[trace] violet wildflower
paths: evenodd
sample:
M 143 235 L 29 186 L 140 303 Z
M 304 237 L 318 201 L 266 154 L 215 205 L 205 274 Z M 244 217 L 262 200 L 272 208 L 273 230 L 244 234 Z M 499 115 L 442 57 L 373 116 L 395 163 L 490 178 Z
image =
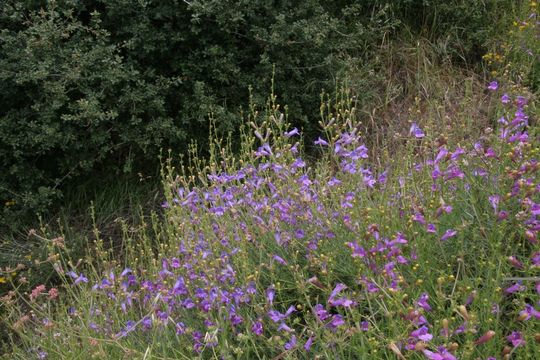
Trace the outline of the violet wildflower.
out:
M 512 343 L 513 347 L 517 347 L 525 344 L 525 341 L 522 336 L 521 332 L 517 331 L 513 331 L 508 337 L 507 335 L 507 340 Z
M 127 275 L 132 273 L 133 271 L 129 268 L 125 268 L 120 275 L 120 277 L 123 277 Z
M 456 360 L 458 359 L 444 348 L 445 347 L 440 347 L 437 352 L 433 352 L 429 350 L 426 349 L 422 350 L 423 354 L 425 355 L 427 359 L 432 360 Z
M 324 321 L 330 317 L 330 316 L 322 304 L 318 304 L 314 306 L 314 310 L 316 315 L 318 319 L 324 322 Z
M 336 328 L 345 324 L 345 321 L 342 315 L 338 314 L 334 315 L 333 314 L 330 322 L 329 322 L 327 326 L 332 329 L 335 330 Z
M 411 337 L 419 339 L 423 341 L 429 341 L 433 338 L 433 334 L 429 334 L 429 330 L 427 326 L 422 326 L 418 329 L 413 331 L 410 335 Z
M 150 317 L 146 317 L 141 320 L 141 323 L 144 330 L 150 330 L 152 327 L 152 319 Z
M 277 322 L 282 321 L 289 317 L 295 310 L 294 306 L 290 306 L 286 312 L 287 313 L 283 314 L 275 310 L 270 310 L 268 313 L 268 315 L 272 320 L 273 321 L 277 323 Z
M 88 278 L 85 277 L 82 273 L 78 275 L 73 271 L 71 271 L 67 273 L 67 274 L 74 279 L 74 285 L 77 285 L 81 283 L 81 282 L 88 283 Z
M 510 102 L 510 98 L 507 93 L 504 93 L 501 97 L 501 103 L 504 104 L 508 104 Z
M 184 323 L 182 322 L 177 322 L 175 325 L 176 334 L 180 335 L 185 333 L 186 331 L 186 327 Z
M 497 214 L 497 220 L 500 221 L 505 220 L 508 216 L 508 212 L 503 210 L 501 211 Z
M 306 342 L 303 347 L 306 352 L 309 352 L 313 343 L 313 336 L 310 336 Z
M 443 241 L 445 241 L 452 237 L 454 237 L 457 233 L 457 231 L 452 229 L 448 229 L 443 235 L 440 240 Z
M 428 303 L 429 296 L 427 293 L 423 293 L 420 297 L 417 302 L 417 305 L 422 308 L 426 311 L 431 311 L 432 308 L 431 307 Z
M 425 349 L 422 350 L 422 351 L 425 357 L 430 360 L 444 360 L 444 357 L 440 354 L 437 352 L 433 352 L 429 350 Z
M 369 329 L 369 322 L 367 321 L 362 321 L 360 324 L 360 329 L 363 331 L 368 331 Z
M 362 258 L 366 256 L 366 252 L 364 248 L 363 247 L 359 245 L 357 241 L 353 241 L 355 242 L 350 242 L 346 244 L 347 246 L 351 248 L 352 252 L 351 256 L 354 257 L 358 257 Z
M 531 261 L 534 267 L 540 267 L 540 252 L 535 252 L 531 257 Z
M 282 322 L 279 326 L 277 330 L 279 331 L 292 332 L 293 332 L 293 329 L 288 326 L 285 322 Z
M 297 341 L 297 340 L 295 335 L 292 335 L 291 339 L 284 345 L 284 347 L 286 350 L 290 350 L 296 347 Z
M 329 144 L 329 143 L 320 137 L 314 142 L 315 145 L 328 146 Z
M 289 138 L 295 135 L 300 135 L 300 133 L 298 129 L 297 128 L 293 128 L 291 131 L 287 132 L 284 133 L 285 137 Z
M 424 215 L 420 213 L 415 213 L 413 217 L 413 221 L 415 221 L 423 225 L 427 224 L 426 223 Z
M 499 205 L 500 197 L 499 195 L 490 195 L 488 199 L 495 212 L 497 212 L 498 206 Z
M 425 137 L 425 133 L 423 131 L 416 123 L 412 123 L 412 124 L 409 131 L 409 135 L 412 135 L 416 137 L 417 138 L 421 138 Z
M 277 255 L 275 255 L 274 254 L 273 259 L 282 265 L 287 265 L 287 263 L 284 259 Z
M 437 209 L 436 214 L 438 216 L 439 216 L 444 212 L 448 214 L 452 212 L 453 208 L 451 205 L 448 205 L 444 203 Z
M 487 88 L 488 89 L 492 91 L 496 91 L 498 88 L 498 83 L 497 81 L 493 81 L 491 82 L 490 82 Z
M 520 320 L 525 321 L 529 320 L 532 316 L 536 319 L 540 319 L 540 311 L 537 311 L 533 306 L 529 304 L 525 304 L 525 309 L 521 311 L 520 310 L 519 316 Z
M 522 107 L 526 105 L 528 101 L 524 96 L 517 96 L 516 101 L 516 105 L 521 108 Z
M 437 155 L 435 160 L 435 164 L 436 164 L 445 159 L 446 159 L 447 156 L 449 152 L 448 151 L 445 147 L 442 147 Z
M 259 320 L 258 320 L 251 326 L 251 330 L 255 335 L 260 336 L 263 334 L 263 325 L 261 321 Z
M 517 282 L 504 290 L 505 293 L 507 294 L 511 294 L 525 290 L 525 286 L 522 285 L 521 282 Z
M 329 299 L 333 299 L 336 296 L 343 290 L 347 288 L 346 284 L 338 283 L 335 287 L 330 296 Z

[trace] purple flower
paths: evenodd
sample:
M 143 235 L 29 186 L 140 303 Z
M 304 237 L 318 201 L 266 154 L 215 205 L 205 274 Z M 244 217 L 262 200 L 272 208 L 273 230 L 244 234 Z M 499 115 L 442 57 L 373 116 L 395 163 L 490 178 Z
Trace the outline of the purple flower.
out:
M 423 341 L 430 341 L 433 337 L 433 335 L 429 334 L 429 330 L 427 326 L 423 326 L 418 329 L 412 332 L 411 333 L 410 335 L 411 337 L 419 339 Z
M 294 335 L 293 334 L 289 342 L 284 345 L 284 347 L 286 350 L 290 350 L 294 348 L 296 346 L 297 342 L 296 336 Z
M 184 323 L 183 322 L 179 322 L 175 324 L 176 334 L 180 335 L 185 333 L 186 331 L 186 327 Z
M 279 331 L 292 332 L 293 332 L 293 329 L 288 326 L 285 322 L 282 322 L 278 328 L 277 330 Z
M 410 128 L 409 135 L 413 135 L 417 138 L 422 138 L 426 135 L 425 134 L 421 128 L 415 123 L 412 123 L 411 127 Z
M 366 256 L 366 252 L 364 248 L 357 243 L 357 241 L 353 242 L 351 242 L 347 243 L 347 247 L 348 245 L 352 250 L 352 257 L 358 257 L 362 258 Z
M 527 98 L 526 98 L 522 96 L 517 96 L 516 101 L 517 106 L 521 108 L 522 107 L 526 105 L 528 101 Z
M 531 260 L 532 264 L 536 267 L 540 267 L 540 252 L 536 252 L 532 255 Z
M 327 326 L 332 329 L 335 330 L 336 328 L 345 324 L 345 321 L 342 315 L 338 314 L 332 316 L 331 320 Z
M 171 263 L 171 267 L 174 268 L 179 268 L 180 266 L 180 260 L 177 258 L 172 258 Z
M 287 265 L 287 263 L 284 259 L 277 255 L 274 255 L 273 258 L 274 260 L 283 265 Z
M 438 155 L 436 156 L 435 163 L 439 163 L 440 161 L 445 159 L 446 158 L 448 154 L 448 150 L 444 147 L 442 147 L 439 151 Z
M 313 143 L 316 145 L 327 146 L 329 145 L 327 141 L 326 141 L 320 137 Z
M 497 220 L 500 221 L 501 221 L 507 218 L 508 216 L 508 212 L 503 210 L 501 211 L 497 214 Z
M 436 233 L 436 228 L 434 224 L 430 223 L 428 225 L 427 223 L 426 231 L 429 233 Z
M 146 330 L 148 330 L 152 328 L 152 321 L 150 317 L 146 317 L 141 320 L 142 327 Z
M 335 287 L 330 296 L 330 299 L 334 298 L 336 296 L 343 290 L 347 288 L 346 284 L 338 283 Z
M 67 274 L 74 279 L 74 285 L 77 285 L 81 283 L 81 282 L 88 283 L 88 278 L 85 277 L 82 273 L 78 275 L 73 271 L 71 271 L 67 273 Z
M 132 271 L 130 268 L 125 268 L 122 272 L 120 276 L 123 277 L 133 272 Z
M 445 241 L 452 237 L 454 237 L 457 233 L 457 231 L 452 229 L 448 229 L 443 235 L 440 240 L 443 241 Z
M 533 306 L 529 304 L 525 304 L 525 309 L 521 311 L 520 312 L 519 314 L 523 321 L 527 321 L 528 320 L 532 317 L 535 317 L 536 319 L 540 319 L 540 311 L 537 311 Z
M 491 195 L 493 196 L 489 196 L 489 201 L 495 212 L 497 212 L 498 207 L 500 199 L 500 196 L 498 195 Z
M 308 352 L 309 352 L 313 343 L 313 336 L 310 336 L 304 345 L 304 350 Z
M 511 294 L 525 290 L 525 286 L 522 285 L 521 282 L 517 282 L 503 291 L 507 294 Z
M 450 158 L 454 161 L 458 159 L 461 155 L 465 154 L 465 150 L 463 148 L 457 147 L 455 151 L 452 153 Z
M 509 98 L 508 94 L 504 93 L 501 97 L 501 102 L 504 104 L 508 104 L 510 101 L 510 96 Z
M 285 314 L 283 314 L 275 310 L 270 310 L 268 313 L 269 316 L 272 320 L 273 321 L 277 323 L 277 322 L 282 321 L 289 317 L 295 310 L 294 306 L 290 306 Z
M 329 318 L 330 314 L 329 316 L 328 312 L 327 312 L 322 304 L 318 304 L 314 306 L 314 309 L 315 313 L 319 320 L 324 321 Z
M 426 358 L 432 360 L 457 360 L 457 358 L 449 352 L 443 347 L 440 347 L 437 352 L 433 352 L 426 349 L 422 351 Z
M 297 158 L 291 165 L 292 168 L 302 168 L 306 166 L 306 164 L 304 160 L 300 158 Z
M 521 332 L 517 331 L 513 331 L 508 337 L 507 335 L 507 340 L 511 342 L 514 347 L 517 347 L 525 344 L 525 341 L 522 336 Z
M 296 128 L 292 129 L 291 131 L 287 132 L 284 133 L 285 137 L 289 138 L 295 135 L 300 135 L 299 130 Z
M 490 82 L 487 88 L 488 89 L 492 91 L 496 91 L 498 88 L 498 83 L 497 81 L 493 81 L 491 82 Z
M 455 165 L 451 165 L 453 166 L 448 167 L 446 171 L 444 172 L 444 176 L 446 180 L 450 180 L 456 178 L 463 179 L 465 175 L 461 169 L 457 166 Z
M 415 213 L 413 220 L 423 225 L 427 224 L 426 223 L 424 215 L 420 213 Z
M 420 297 L 418 301 L 417 300 L 417 305 L 422 308 L 426 311 L 431 311 L 432 308 L 431 307 L 428 303 L 429 296 L 427 293 L 423 293 Z
M 363 331 L 368 331 L 369 329 L 369 322 L 367 321 L 362 321 L 360 324 L 360 329 Z

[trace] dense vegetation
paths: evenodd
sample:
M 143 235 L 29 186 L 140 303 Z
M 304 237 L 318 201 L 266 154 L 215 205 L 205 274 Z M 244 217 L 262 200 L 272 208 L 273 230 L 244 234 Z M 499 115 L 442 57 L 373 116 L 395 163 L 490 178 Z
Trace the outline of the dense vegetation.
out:
M 3 227 L 13 230 L 0 241 L 0 339 L 6 359 L 175 358 L 258 359 L 537 359 L 540 355 L 540 211 L 538 106 L 540 36 L 536 2 L 434 0 L 303 2 L 229 1 L 66 1 L 6 1 L 0 13 L 0 105 L 0 198 L 4 199 Z M 43 213 L 40 224 L 22 235 L 21 214 Z M 68 202 L 58 217 L 54 215 L 61 198 Z M 139 185 L 124 181 L 121 175 L 141 180 Z M 161 191 L 154 190 L 157 176 L 163 181 Z M 90 215 L 83 214 L 91 198 Z
M 109 180 L 119 174 L 143 172 L 153 175 L 159 167 L 156 160 L 161 149 L 173 148 L 177 152 L 184 152 L 192 138 L 203 148 L 207 139 L 209 115 L 215 116 L 220 132 L 234 131 L 239 125 L 239 108 L 246 107 L 250 92 L 255 103 L 264 104 L 273 77 L 281 101 L 289 107 L 293 123 L 302 127 L 308 136 L 314 136 L 317 127 L 319 96 L 322 90 L 333 91 L 340 80 L 345 80 L 353 67 L 357 76 L 354 86 L 362 103 L 366 104 L 379 94 L 374 89 L 381 84 L 384 65 L 377 52 L 381 45 L 406 30 L 425 36 L 442 48 L 447 55 L 467 66 L 477 66 L 500 17 L 513 9 L 513 1 L 427 1 L 423 0 L 369 1 L 192 1 L 169 0 L 157 1 L 96 0 L 30 1 L 6 0 L 0 6 L 0 165 L 0 201 L 14 205 L 3 210 L 3 225 L 12 224 L 25 210 L 42 211 L 49 209 L 66 189 L 74 187 L 89 175 Z

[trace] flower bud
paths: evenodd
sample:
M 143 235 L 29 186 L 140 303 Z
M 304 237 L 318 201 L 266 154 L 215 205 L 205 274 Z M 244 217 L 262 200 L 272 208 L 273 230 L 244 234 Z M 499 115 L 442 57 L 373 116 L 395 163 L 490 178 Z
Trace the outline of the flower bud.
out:
M 468 321 L 469 319 L 469 315 L 467 310 L 465 306 L 464 305 L 460 305 L 458 308 L 458 311 L 465 320 Z
M 490 330 L 488 331 L 474 342 L 475 345 L 480 345 L 485 343 L 492 339 L 495 335 L 496 334 L 495 331 Z

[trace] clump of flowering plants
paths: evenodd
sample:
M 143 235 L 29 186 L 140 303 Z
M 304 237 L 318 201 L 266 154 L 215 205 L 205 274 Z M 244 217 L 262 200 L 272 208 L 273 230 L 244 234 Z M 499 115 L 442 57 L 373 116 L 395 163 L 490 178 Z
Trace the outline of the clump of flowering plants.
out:
M 153 218 L 151 235 L 126 237 L 122 262 L 109 258 L 100 241 L 96 241 L 95 260 L 88 265 L 57 260 L 54 267 L 66 282 L 61 290 L 40 287 L 27 294 L 12 292 L 3 299 L 14 334 L 14 356 L 46 358 L 212 358 L 223 359 L 284 358 L 481 359 L 534 358 L 540 339 L 540 248 L 538 240 L 540 208 L 538 176 L 538 135 L 529 98 L 505 94 L 500 83 L 492 82 L 487 86 L 493 97 L 501 97 L 499 123 L 477 140 L 459 144 L 448 144 L 435 140 L 417 124 L 403 131 L 406 142 L 396 166 L 375 165 L 358 127 L 353 102 L 345 97 L 332 107 L 323 108 L 322 135 L 308 146 L 318 152 L 317 160 L 307 159 L 303 150 L 300 131 L 289 126 L 274 97 L 263 115 L 254 112 L 242 134 L 242 153 L 235 158 L 215 136 L 206 162 L 193 155 L 179 170 L 169 165 L 164 168 L 165 188 L 164 219 Z

